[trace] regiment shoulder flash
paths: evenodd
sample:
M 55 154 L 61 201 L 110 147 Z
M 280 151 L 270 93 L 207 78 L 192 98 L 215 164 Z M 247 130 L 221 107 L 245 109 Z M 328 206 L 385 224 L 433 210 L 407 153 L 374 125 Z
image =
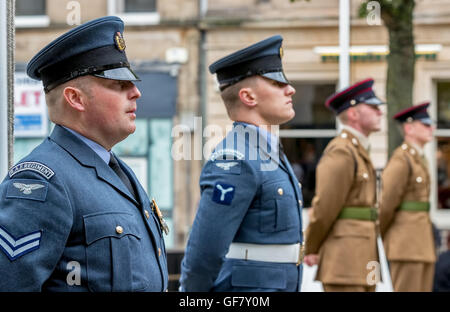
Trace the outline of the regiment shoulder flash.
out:
M 211 155 L 209 160 L 211 161 L 215 161 L 215 160 L 220 158 L 221 157 L 224 159 L 235 159 L 240 160 L 244 158 L 244 154 L 236 150 L 230 149 L 223 149 L 218 151 L 217 151 L 212 154 Z
M 48 180 L 55 174 L 54 171 L 45 165 L 41 163 L 37 162 L 24 162 L 16 165 L 11 168 L 8 173 L 9 177 L 12 178 L 12 177 L 20 172 L 27 171 L 32 171 L 38 173 L 44 177 Z

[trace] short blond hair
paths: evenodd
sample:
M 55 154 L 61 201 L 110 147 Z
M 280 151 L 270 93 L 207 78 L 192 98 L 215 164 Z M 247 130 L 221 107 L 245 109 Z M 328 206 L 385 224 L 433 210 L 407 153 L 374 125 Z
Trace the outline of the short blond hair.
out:
M 224 90 L 220 94 L 225 106 L 228 114 L 231 118 L 231 115 L 240 104 L 240 100 L 239 93 L 242 88 L 253 87 L 255 80 L 255 76 L 251 76 L 244 79 L 228 87 Z
M 81 76 L 60 85 L 51 90 L 47 93 L 45 95 L 46 102 L 48 110 L 49 118 L 52 122 L 58 121 L 62 117 L 60 117 L 64 112 L 64 102 L 63 92 L 66 87 L 71 86 L 80 89 L 90 97 L 92 96 L 89 76 Z
M 345 110 L 343 111 L 337 115 L 337 119 L 340 120 L 338 121 L 345 125 L 348 123 L 348 114 L 347 116 L 348 110 Z

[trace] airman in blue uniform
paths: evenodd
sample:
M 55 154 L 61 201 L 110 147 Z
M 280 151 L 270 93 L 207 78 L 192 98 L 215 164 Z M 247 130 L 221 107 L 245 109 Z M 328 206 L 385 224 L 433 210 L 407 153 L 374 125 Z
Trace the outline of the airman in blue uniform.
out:
M 12 167 L 0 187 L 0 291 L 165 291 L 168 285 L 167 260 L 162 230 L 167 230 L 159 217 L 156 202 L 150 200 L 131 169 L 111 152 L 112 147 L 135 131 L 136 100 L 141 95 L 133 82 L 139 79 L 131 70 L 125 52 L 125 42 L 122 35 L 124 27 L 122 20 L 116 17 L 103 17 L 76 27 L 52 42 L 38 53 L 28 64 L 27 72 L 30 77 L 43 81 L 50 119 L 56 124 L 51 135 L 27 156 Z
M 201 198 L 189 238 L 182 265 L 180 291 L 300 291 L 302 272 L 302 195 L 300 186 L 286 157 L 281 151 L 277 131 L 279 125 L 288 121 L 295 116 L 291 99 L 296 90 L 290 85 L 283 72 L 281 60 L 282 54 L 282 36 L 273 36 L 219 60 L 209 67 L 211 73 L 216 73 L 220 86 L 221 94 L 229 116 L 234 122 L 234 128 L 214 150 L 204 167 L 200 178 Z

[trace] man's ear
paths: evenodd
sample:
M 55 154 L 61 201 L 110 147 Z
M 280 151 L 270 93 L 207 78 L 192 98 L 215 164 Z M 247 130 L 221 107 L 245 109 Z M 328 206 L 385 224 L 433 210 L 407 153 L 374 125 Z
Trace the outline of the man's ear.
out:
M 358 118 L 359 112 L 357 108 L 358 107 L 351 107 L 346 110 L 347 115 L 347 119 L 350 121 L 356 121 Z
M 69 86 L 65 87 L 63 91 L 63 95 L 67 103 L 75 110 L 80 112 L 84 112 L 85 110 L 85 104 L 86 96 L 83 92 L 83 91 L 75 87 Z
M 247 88 L 242 88 L 240 89 L 238 94 L 240 99 L 242 103 L 250 108 L 255 107 L 257 104 L 256 95 L 252 88 L 246 87 Z
M 402 128 L 403 126 L 403 131 L 405 135 L 409 135 L 412 131 L 414 126 L 413 123 L 409 122 L 404 122 Z

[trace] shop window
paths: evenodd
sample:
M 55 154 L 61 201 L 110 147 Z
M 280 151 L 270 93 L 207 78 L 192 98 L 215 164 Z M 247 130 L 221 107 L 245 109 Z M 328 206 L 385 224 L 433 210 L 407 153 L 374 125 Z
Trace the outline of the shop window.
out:
M 438 201 L 438 208 L 443 209 L 450 209 L 450 137 L 437 138 L 437 169 Z
M 156 0 L 108 0 L 108 15 L 117 15 L 123 19 L 126 25 L 144 25 L 155 24 L 159 23 L 159 15 L 157 11 L 157 4 Z
M 326 83 L 314 84 L 316 83 L 292 82 L 291 85 L 297 90 L 293 97 L 294 108 L 296 113 L 295 117 L 290 121 L 284 125 L 281 126 L 281 129 L 336 129 L 335 116 L 329 109 L 325 107 L 325 102 L 328 96 L 334 93 L 336 88 L 335 84 Z
M 16 0 L 15 3 L 15 12 L 17 16 L 43 15 L 47 14 L 46 13 L 46 1 L 44 0 Z
M 336 134 L 336 122 L 334 114 L 324 105 L 327 97 L 334 93 L 337 85 L 333 82 L 296 82 L 294 81 L 290 83 L 296 90 L 293 100 L 296 115 L 292 120 L 280 127 L 280 135 L 286 155 L 290 162 L 298 180 L 302 185 L 302 190 L 304 207 L 311 207 L 311 203 L 315 193 L 315 186 L 316 168 L 322 154 L 326 146 L 329 142 Z
M 295 174 L 302 187 L 303 203 L 305 207 L 311 207 L 311 203 L 315 193 L 316 177 L 316 167 L 325 148 L 332 138 L 282 138 L 283 147 Z
M 436 145 L 436 162 L 437 196 L 437 205 L 438 209 L 450 209 L 450 81 L 441 81 L 436 84 L 437 94 L 437 116 Z
M 46 27 L 50 24 L 50 20 L 46 13 L 46 0 L 15 0 L 15 25 L 17 28 L 36 27 Z
M 437 85 L 437 127 L 440 129 L 445 128 L 450 130 L 450 82 L 438 82 Z
M 147 12 L 155 12 L 156 10 L 156 0 L 123 0 L 119 2 L 123 8 L 123 12 L 126 13 Z

